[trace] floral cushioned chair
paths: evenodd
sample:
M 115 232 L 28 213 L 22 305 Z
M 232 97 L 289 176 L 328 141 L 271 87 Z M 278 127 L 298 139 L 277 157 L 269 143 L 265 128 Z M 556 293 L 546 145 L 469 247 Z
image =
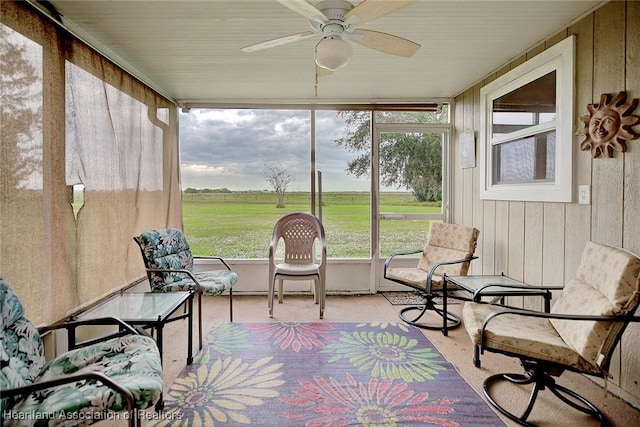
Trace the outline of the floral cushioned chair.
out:
M 552 376 L 559 377 L 565 369 L 606 379 L 611 355 L 628 323 L 640 321 L 634 314 L 638 305 L 640 293 L 640 258 L 624 250 L 596 243 L 590 242 L 586 246 L 575 278 L 566 284 L 549 313 L 507 308 L 495 305 L 467 302 L 463 309 L 464 324 L 475 346 L 474 365 L 480 366 L 479 354 L 485 350 L 519 358 L 525 374 L 496 374 L 486 379 L 483 386 L 485 396 L 490 404 L 508 417 L 522 425 L 532 425 L 526 421 L 531 412 L 539 391 L 547 388 L 563 401 L 577 409 L 600 420 L 602 425 L 607 425 L 604 415 L 590 402 L 575 392 L 556 383 Z M 490 394 L 491 384 L 503 380 L 522 385 L 533 384 L 528 405 L 520 416 L 515 415 L 496 402 Z
M 194 259 L 187 241 L 182 231 L 172 228 L 146 231 L 134 238 L 141 251 L 152 292 L 193 291 L 198 292 L 198 309 L 199 345 L 202 349 L 202 295 L 210 296 L 223 294 L 225 291 L 229 291 L 230 321 L 233 321 L 232 300 L 232 287 L 237 282 L 238 276 L 221 257 L 198 257 L 198 259 L 212 259 L 221 263 L 224 268 L 203 272 L 194 273 Z
M 136 424 L 135 410 L 149 408 L 160 401 L 163 384 L 162 370 L 159 352 L 154 340 L 116 319 L 112 320 L 131 334 L 114 338 L 64 353 L 52 360 L 46 362 L 40 333 L 55 328 L 37 328 L 24 317 L 24 310 L 17 296 L 0 276 L 0 307 L 2 323 L 0 338 L 2 345 L 0 356 L 0 376 L 2 425 L 10 426 L 19 425 L 23 426 L 86 425 L 107 418 L 109 413 L 128 411 L 127 418 L 131 427 Z
M 414 289 L 424 298 L 424 304 L 406 307 L 400 310 L 400 318 L 407 323 L 425 329 L 440 329 L 446 337 L 448 329 L 458 327 L 461 323 L 460 317 L 447 311 L 447 290 L 443 285 L 443 275 L 454 276 L 462 276 L 467 275 L 471 260 L 478 258 L 473 255 L 476 248 L 479 231 L 474 228 L 454 224 L 438 223 L 432 223 L 428 241 L 424 248 L 413 251 L 393 254 L 386 259 L 384 266 L 384 278 Z M 422 255 L 416 267 L 392 267 L 392 261 L 399 256 L 416 254 L 422 252 Z M 434 325 L 419 321 L 430 309 L 442 317 L 442 324 Z M 442 308 L 438 307 L 433 299 L 438 296 L 442 296 Z M 417 311 L 417 314 L 408 319 L 406 312 Z

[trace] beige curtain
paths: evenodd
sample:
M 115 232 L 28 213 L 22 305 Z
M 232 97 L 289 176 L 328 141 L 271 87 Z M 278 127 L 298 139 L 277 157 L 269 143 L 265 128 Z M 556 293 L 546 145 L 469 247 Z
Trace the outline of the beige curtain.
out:
M 48 323 L 59 319 L 131 283 L 144 275 L 142 259 L 132 237 L 145 229 L 168 226 L 181 226 L 176 107 L 82 43 L 56 27 L 25 3 L 2 2 L 2 64 L 2 82 L 9 81 L 8 89 L 2 92 L 2 149 L 0 156 L 3 165 L 13 165 L 1 171 L 0 272 L 21 297 L 30 318 L 38 323 Z

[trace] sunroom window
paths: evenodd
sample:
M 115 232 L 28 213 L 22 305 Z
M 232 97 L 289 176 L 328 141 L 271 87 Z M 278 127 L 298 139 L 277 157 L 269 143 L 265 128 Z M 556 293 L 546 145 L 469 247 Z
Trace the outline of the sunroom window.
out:
M 570 202 L 572 197 L 571 179 L 572 157 L 573 61 L 573 38 L 568 38 L 482 88 L 481 95 L 481 195 L 482 199 Z

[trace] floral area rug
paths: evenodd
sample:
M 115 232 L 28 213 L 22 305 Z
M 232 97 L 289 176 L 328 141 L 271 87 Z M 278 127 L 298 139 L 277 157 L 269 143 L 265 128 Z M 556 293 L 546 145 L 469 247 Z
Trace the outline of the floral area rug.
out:
M 161 423 L 150 425 L 175 426 L 310 426 L 497 426 L 505 424 L 418 329 L 402 323 L 313 322 L 307 323 L 281 322 L 215 324 L 208 333 L 207 344 L 191 364 L 184 368 L 170 388 L 164 392 L 165 407 Z

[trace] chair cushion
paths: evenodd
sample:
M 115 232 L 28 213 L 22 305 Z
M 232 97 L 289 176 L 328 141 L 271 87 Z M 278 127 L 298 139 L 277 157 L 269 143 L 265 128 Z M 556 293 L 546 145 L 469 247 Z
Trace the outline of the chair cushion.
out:
M 171 228 L 147 231 L 141 234 L 139 238 L 146 261 L 146 267 L 151 268 L 182 269 L 192 272 L 199 284 L 196 284 L 186 273 L 159 273 L 149 272 L 151 290 L 155 292 L 196 291 L 209 296 L 219 295 L 232 288 L 238 279 L 237 273 L 227 270 L 216 270 L 194 273 L 194 259 L 185 236 L 180 230 Z
M 598 373 L 598 369 L 585 359 L 569 345 L 561 337 L 548 319 L 532 317 L 524 317 L 511 314 L 499 316 L 491 320 L 485 334 L 484 348 L 562 364 L 568 366 L 574 367 L 582 371 Z M 465 327 L 474 344 L 479 345 L 481 329 L 487 316 L 505 308 L 500 306 L 478 303 L 466 302 L 463 308 L 463 318 Z
M 429 245 L 444 248 L 449 248 L 463 253 L 472 254 L 475 250 L 479 232 L 476 228 L 456 224 L 438 223 L 436 222 L 431 225 L 429 240 Z
M 180 230 L 172 228 L 153 230 L 143 232 L 139 237 L 146 262 L 148 268 L 184 269 L 184 270 L 193 271 L 193 257 L 188 243 L 185 236 Z M 182 273 L 161 273 L 149 272 L 151 291 L 158 292 L 166 292 L 170 290 L 189 290 L 189 284 L 184 284 L 178 283 L 184 280 L 188 280 L 192 283 L 186 274 Z M 171 284 L 175 282 L 179 282 L 174 285 Z
M 214 270 L 208 271 L 199 272 L 194 274 L 200 285 L 200 291 L 203 295 L 207 295 L 211 296 L 215 295 L 219 295 L 228 290 L 237 282 L 238 278 L 237 273 L 227 270 Z
M 30 384 L 37 378 L 46 362 L 41 338 L 37 330 L 24 316 L 24 309 L 17 296 L 4 280 L 0 276 L 0 311 L 2 322 L 0 333 L 0 341 L 2 345 L 0 352 L 0 389 L 11 388 Z M 4 411 L 7 399 L 1 399 L 0 404 L 0 414 Z
M 199 282 L 199 287 L 194 281 L 188 278 L 182 280 L 178 280 L 163 284 L 156 283 L 153 289 L 154 292 L 192 291 L 198 291 L 205 295 L 211 296 L 220 295 L 231 288 L 236 283 L 238 278 L 237 273 L 227 270 L 212 270 L 193 274 Z
M 620 314 L 627 311 L 631 307 L 635 307 L 636 303 L 637 293 L 640 289 L 640 258 L 633 254 L 622 249 L 592 242 L 588 242 L 583 253 L 581 263 L 575 276 L 578 280 L 596 289 L 606 297 L 611 303 L 615 314 Z
M 565 285 L 564 289 L 552 308 L 551 313 L 609 316 L 624 314 L 636 305 L 640 288 L 640 259 L 623 250 L 600 244 L 589 242 L 586 246 L 575 278 Z M 550 321 L 563 339 L 586 359 L 595 365 L 603 366 L 623 325 L 604 322 L 576 321 L 553 319 Z
M 139 409 L 151 407 L 160 397 L 163 385 L 162 368 L 158 350 L 153 338 L 141 335 L 130 335 L 123 337 L 115 338 L 83 348 L 72 350 L 47 363 L 35 382 L 60 378 L 73 374 L 91 370 L 101 372 L 132 392 Z M 94 412 L 97 416 L 104 415 L 104 411 L 122 411 L 126 406 L 126 400 L 109 388 L 93 380 L 83 382 L 75 382 L 32 393 L 12 407 L 11 411 L 36 414 L 67 413 L 82 411 L 88 420 L 87 424 L 94 423 L 86 413 Z M 41 425 L 56 425 L 47 423 L 45 418 Z M 65 420 L 58 420 L 63 425 Z
M 466 258 L 473 255 L 479 234 L 478 230 L 474 228 L 455 224 L 436 223 L 432 223 L 429 238 L 417 267 L 420 269 L 427 271 L 435 264 L 446 261 L 453 261 Z M 452 276 L 466 275 L 469 268 L 470 262 L 461 263 L 439 266 L 434 273 L 441 276 L 445 274 Z

